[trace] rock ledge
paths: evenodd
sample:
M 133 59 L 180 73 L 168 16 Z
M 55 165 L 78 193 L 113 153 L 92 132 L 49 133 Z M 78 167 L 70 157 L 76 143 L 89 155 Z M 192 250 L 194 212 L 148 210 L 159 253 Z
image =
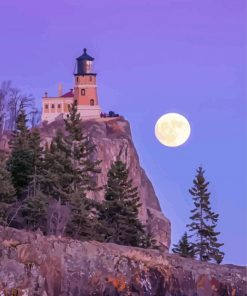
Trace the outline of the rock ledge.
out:
M 185 259 L 178 256 L 153 250 L 147 250 L 119 245 L 95 242 L 81 242 L 67 238 L 45 237 L 41 234 L 23 231 L 11 228 L 5 229 L 0 226 L 0 295 L 53 296 L 63 295 L 84 296 L 102 295 L 107 296 L 128 295 L 135 296 L 139 295 L 148 296 L 211 296 L 222 295 L 242 296 L 246 295 L 247 276 L 245 267 L 230 265 L 220 265 L 204 263 L 189 259 Z

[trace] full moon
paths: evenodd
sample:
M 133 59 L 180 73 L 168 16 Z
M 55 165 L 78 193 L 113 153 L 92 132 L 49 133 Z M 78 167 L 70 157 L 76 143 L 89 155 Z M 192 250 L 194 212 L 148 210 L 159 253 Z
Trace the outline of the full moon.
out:
M 189 122 L 188 121 L 185 117 L 180 114 L 176 113 L 167 113 L 159 118 L 155 126 L 155 134 L 158 140 L 164 145 L 170 147 L 176 147 L 181 145 L 185 143 L 188 139 L 190 135 L 190 131 L 191 131 Z

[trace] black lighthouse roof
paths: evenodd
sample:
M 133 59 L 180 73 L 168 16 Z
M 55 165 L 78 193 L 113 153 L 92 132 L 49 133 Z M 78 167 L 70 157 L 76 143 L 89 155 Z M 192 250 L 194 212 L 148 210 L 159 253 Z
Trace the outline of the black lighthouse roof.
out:
M 87 54 L 87 49 L 85 48 L 84 47 L 83 54 L 76 59 L 78 60 L 84 60 L 93 61 L 94 59 L 94 58 Z

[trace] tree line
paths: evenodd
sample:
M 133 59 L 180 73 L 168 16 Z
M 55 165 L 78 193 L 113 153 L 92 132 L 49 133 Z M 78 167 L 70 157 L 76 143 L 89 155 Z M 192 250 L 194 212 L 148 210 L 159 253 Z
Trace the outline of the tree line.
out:
M 29 128 L 27 122 L 27 116 L 23 106 L 19 109 L 16 121 L 15 128 L 12 133 L 10 143 L 10 154 L 1 153 L 0 168 L 0 225 L 8 226 L 35 231 L 39 229 L 46 235 L 56 235 L 67 236 L 81 240 L 95 240 L 103 242 L 113 242 L 118 244 L 148 248 L 159 248 L 147 226 L 139 218 L 139 212 L 141 205 L 138 189 L 129 177 L 129 172 L 125 162 L 120 160 L 120 155 L 112 164 L 107 175 L 107 184 L 101 188 L 97 183 L 97 175 L 101 173 L 100 164 L 102 160 L 95 159 L 95 151 L 96 147 L 83 127 L 76 105 L 74 104 L 69 108 L 69 112 L 64 122 L 64 129 L 58 129 L 50 144 L 42 145 L 39 128 Z M 88 197 L 90 191 L 98 191 L 104 190 L 104 201 L 100 203 Z

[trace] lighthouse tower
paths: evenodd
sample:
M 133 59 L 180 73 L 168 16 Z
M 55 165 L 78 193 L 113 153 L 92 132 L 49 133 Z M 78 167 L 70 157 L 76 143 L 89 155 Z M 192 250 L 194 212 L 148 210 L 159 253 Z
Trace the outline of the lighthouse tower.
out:
M 87 50 L 84 48 L 83 54 L 76 59 L 76 70 L 74 74 L 74 88 L 70 89 L 70 90 L 63 94 L 62 90 L 62 86 L 63 85 L 59 84 L 58 92 L 58 96 L 48 96 L 48 93 L 46 91 L 42 99 L 43 106 L 42 111 L 42 121 L 48 121 L 49 123 L 59 118 L 64 118 L 68 112 L 69 106 L 74 103 L 77 105 L 77 111 L 79 112 L 82 119 L 90 119 L 99 118 L 101 112 L 98 100 L 97 92 L 96 75 L 93 71 L 93 64 L 94 58 L 87 54 Z
M 93 72 L 93 64 L 94 58 L 87 54 L 86 48 L 84 48 L 83 54 L 77 58 L 76 72 L 74 75 L 75 79 L 74 92 L 74 98 L 77 105 L 78 111 L 81 115 L 81 117 L 87 118 L 91 118 L 100 117 L 100 107 L 98 101 L 97 91 L 96 76 L 97 74 Z

